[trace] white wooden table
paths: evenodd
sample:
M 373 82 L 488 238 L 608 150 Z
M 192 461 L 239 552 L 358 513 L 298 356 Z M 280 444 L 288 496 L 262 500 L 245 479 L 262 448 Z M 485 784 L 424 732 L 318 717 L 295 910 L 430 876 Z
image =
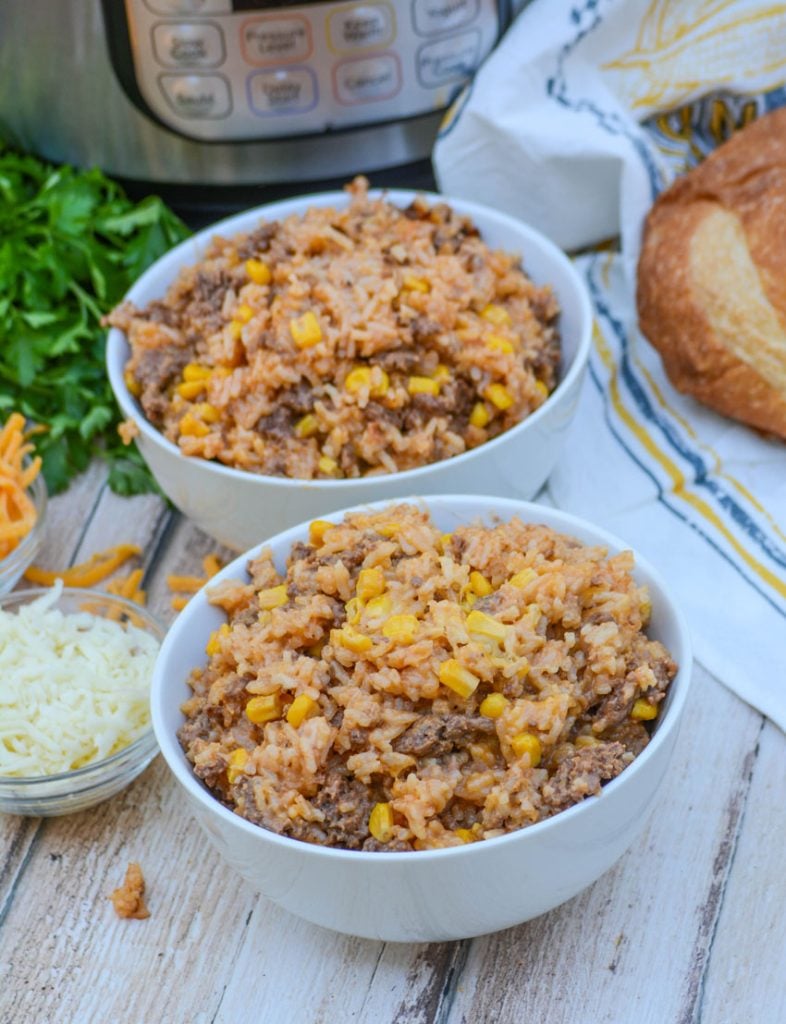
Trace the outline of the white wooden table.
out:
M 645 833 L 617 866 L 584 893 L 542 918 L 495 935 L 446 944 L 401 945 L 346 938 L 318 928 L 282 912 L 225 869 L 193 821 L 160 756 L 124 793 L 87 812 L 58 819 L 30 819 L 0 815 L 0 1023 L 5 1024 L 335 1024 L 459 1024 L 539 1022 L 550 1024 L 778 1024 L 786 1018 L 786 737 L 698 668 L 673 766 Z M 201 571 L 201 557 L 216 546 L 154 497 L 119 499 L 107 490 L 101 468 L 94 467 L 51 505 L 42 564 L 59 568 L 114 543 L 133 540 L 144 547 L 150 608 L 165 621 L 171 620 L 166 573 Z M 130 860 L 140 861 L 148 883 L 149 920 L 118 920 L 107 897 L 121 881 Z

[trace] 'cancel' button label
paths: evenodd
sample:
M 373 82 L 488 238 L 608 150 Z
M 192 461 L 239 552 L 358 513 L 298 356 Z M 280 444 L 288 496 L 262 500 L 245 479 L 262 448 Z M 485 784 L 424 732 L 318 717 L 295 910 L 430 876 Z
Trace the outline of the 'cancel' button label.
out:
M 370 58 L 341 61 L 334 69 L 334 82 L 337 99 L 343 104 L 352 105 L 385 100 L 397 94 L 401 87 L 401 70 L 398 58 L 393 54 L 381 54 Z
M 248 81 L 249 103 L 254 112 L 259 116 L 304 113 L 314 108 L 317 102 L 317 89 L 316 76 L 309 68 L 293 67 L 259 72 L 250 76 Z

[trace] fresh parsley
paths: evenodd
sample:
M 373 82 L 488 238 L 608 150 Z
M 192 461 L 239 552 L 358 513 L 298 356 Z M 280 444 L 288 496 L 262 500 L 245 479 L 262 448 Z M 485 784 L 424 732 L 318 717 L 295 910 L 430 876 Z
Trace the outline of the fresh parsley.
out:
M 140 274 L 163 253 L 189 234 L 186 226 L 155 196 L 133 204 L 118 185 L 98 170 L 80 171 L 67 166 L 55 167 L 29 156 L 0 147 L 0 422 L 15 408 L 45 429 L 34 438 L 50 493 L 59 492 L 97 456 L 108 461 L 110 486 L 121 495 L 153 490 L 153 481 L 135 446 L 124 447 L 115 430 L 120 417 L 105 371 L 105 333 L 99 319 L 117 303 Z

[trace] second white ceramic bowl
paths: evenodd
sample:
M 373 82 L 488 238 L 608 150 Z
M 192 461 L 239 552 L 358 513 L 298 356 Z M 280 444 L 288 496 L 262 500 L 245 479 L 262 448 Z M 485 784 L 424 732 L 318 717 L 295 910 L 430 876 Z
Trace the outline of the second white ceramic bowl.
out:
M 635 578 L 649 587 L 653 611 L 648 635 L 663 642 L 679 665 L 650 743 L 634 761 L 596 796 L 533 826 L 489 840 L 447 849 L 400 853 L 372 853 L 320 847 L 281 836 L 248 822 L 222 805 L 197 779 L 176 738 L 184 719 L 179 706 L 192 694 L 186 682 L 193 667 L 206 663 L 205 640 L 225 619 L 222 612 L 208 603 L 206 589 L 195 596 L 169 631 L 156 665 L 152 690 L 152 720 L 161 752 L 186 794 L 195 816 L 227 863 L 261 892 L 286 909 L 321 926 L 368 938 L 401 941 L 451 940 L 498 930 L 530 919 L 568 900 L 607 871 L 632 843 L 646 823 L 671 758 L 688 690 L 692 658 L 687 629 L 662 580 L 643 558 L 636 556 Z M 613 553 L 628 547 L 621 540 L 566 513 L 518 501 L 474 496 L 442 496 L 423 499 L 440 530 L 451 533 L 458 525 L 481 520 L 491 525 L 495 517 L 545 523 L 590 545 L 603 544 Z M 307 522 L 268 541 L 278 568 L 282 569 L 293 544 L 308 539 Z M 246 563 L 258 548 L 232 562 L 210 584 L 225 578 L 247 578 Z M 324 517 L 338 522 L 343 512 Z
M 538 284 L 551 284 L 559 301 L 562 362 L 559 385 L 545 403 L 525 420 L 498 437 L 466 453 L 412 470 L 357 479 L 309 481 L 253 474 L 199 458 L 187 457 L 147 421 L 122 377 L 130 351 L 125 335 L 115 328 L 108 333 L 107 360 L 110 381 L 123 414 L 138 426 L 137 445 L 163 491 L 184 514 L 217 540 L 237 550 L 245 550 L 262 538 L 301 521 L 347 505 L 408 495 L 458 492 L 500 494 L 528 499 L 536 494 L 553 468 L 575 409 L 590 350 L 592 314 L 584 282 L 566 256 L 539 232 L 498 211 L 458 199 L 426 194 L 428 202 L 448 202 L 458 213 L 471 217 L 488 246 L 522 254 L 525 272 Z M 139 307 L 162 297 L 181 269 L 199 262 L 214 235 L 228 237 L 254 229 L 262 219 L 270 221 L 306 211 L 307 207 L 346 207 L 350 197 L 342 191 L 284 200 L 237 215 L 200 232 L 162 257 L 133 285 L 126 298 Z M 405 208 L 418 193 L 394 190 L 384 193 L 392 203 Z

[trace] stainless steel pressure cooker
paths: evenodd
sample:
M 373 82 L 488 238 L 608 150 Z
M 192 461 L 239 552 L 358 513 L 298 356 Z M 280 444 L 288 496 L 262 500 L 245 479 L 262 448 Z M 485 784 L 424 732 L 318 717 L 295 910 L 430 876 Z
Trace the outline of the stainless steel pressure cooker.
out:
M 97 166 L 121 178 L 150 183 L 221 185 L 292 183 L 329 179 L 415 161 L 429 153 L 442 112 L 494 46 L 510 20 L 510 0 L 303 0 L 292 5 L 273 0 L 5 0 L 0 5 L 0 130 L 20 146 L 54 160 Z

